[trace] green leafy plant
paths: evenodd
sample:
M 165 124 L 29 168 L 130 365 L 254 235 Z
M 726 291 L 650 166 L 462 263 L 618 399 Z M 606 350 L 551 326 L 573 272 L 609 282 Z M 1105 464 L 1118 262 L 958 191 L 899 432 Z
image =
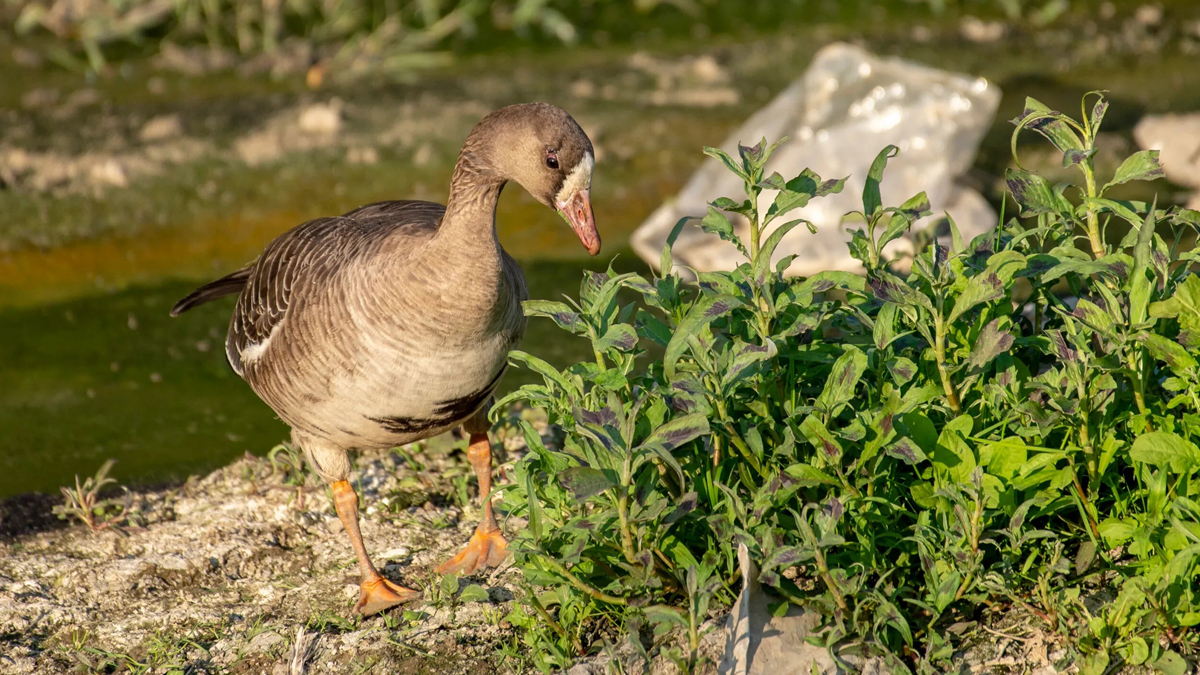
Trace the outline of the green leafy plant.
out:
M 700 627 L 732 600 L 738 581 L 734 548 L 744 542 L 760 571 L 759 582 L 781 599 L 820 611 L 827 619 L 820 638 L 835 656 L 853 652 L 886 654 L 897 667 L 940 673 L 959 639 L 949 625 L 975 619 L 983 605 L 1012 604 L 1070 639 L 1082 672 L 1099 673 L 1117 663 L 1152 664 L 1167 671 L 1197 656 L 1200 534 L 1200 370 L 1191 352 L 1200 342 L 1200 278 L 1190 271 L 1197 254 L 1182 246 L 1200 227 L 1196 211 L 1111 198 L 1112 186 L 1162 175 L 1155 152 L 1136 153 L 1105 183 L 1091 160 L 1108 101 L 1092 92 L 1078 121 L 1030 99 L 1013 135 L 1038 132 L 1062 152 L 1064 166 L 1079 167 L 1082 185 L 1053 184 L 1017 164 L 1006 176 L 1019 216 L 968 242 L 948 218 L 949 237 L 917 250 L 906 270 L 884 250 L 931 210 L 923 192 L 892 208 L 882 205 L 879 186 L 895 147 L 884 148 L 869 169 L 849 248 L 866 273 L 823 272 L 804 279 L 785 275 L 792 259 L 773 255 L 781 239 L 807 222 L 787 217 L 793 210 L 845 186 L 807 171 L 789 179 L 765 169 L 778 143 L 739 147 L 737 156 L 706 149 L 744 182 L 744 198 L 716 198 L 698 225 L 741 249 L 746 260 L 731 271 L 676 270 L 670 250 L 688 218 L 669 235 L 656 276 L 586 273 L 577 299 L 529 301 L 525 311 L 592 343 L 594 359 L 560 371 L 526 353 L 511 358 L 543 377 L 497 403 L 497 412 L 515 400 L 542 408 L 563 433 L 562 444 L 549 448 L 527 422 L 519 423 L 529 449 L 503 499 L 506 510 L 529 520 L 511 547 L 531 587 L 516 615 L 530 646 L 558 656 L 537 663 L 548 671 L 646 624 L 656 629 L 647 639 L 686 670 L 695 670 Z
M 100 467 L 95 475 L 87 478 L 81 483 L 77 474 L 74 487 L 60 487 L 65 502 L 52 508 L 52 513 L 62 520 L 75 519 L 89 527 L 94 533 L 111 527 L 115 522 L 111 519 L 123 511 L 118 500 L 100 498 L 100 494 L 108 485 L 116 485 L 117 481 L 108 475 L 115 463 L 114 459 L 109 459 Z

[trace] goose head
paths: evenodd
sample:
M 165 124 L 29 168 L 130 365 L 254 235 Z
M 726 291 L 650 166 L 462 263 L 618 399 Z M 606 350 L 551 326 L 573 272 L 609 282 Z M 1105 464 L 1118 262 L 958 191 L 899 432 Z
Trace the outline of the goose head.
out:
M 590 189 L 594 160 L 594 151 L 590 140 L 578 124 L 567 112 L 556 106 L 544 103 L 530 103 L 510 106 L 493 112 L 483 119 L 472 134 L 482 147 L 480 154 L 486 154 L 485 163 L 503 180 L 514 180 L 541 203 L 554 210 L 568 223 L 589 253 L 595 256 L 600 250 L 600 240 L 595 224 L 590 199 Z

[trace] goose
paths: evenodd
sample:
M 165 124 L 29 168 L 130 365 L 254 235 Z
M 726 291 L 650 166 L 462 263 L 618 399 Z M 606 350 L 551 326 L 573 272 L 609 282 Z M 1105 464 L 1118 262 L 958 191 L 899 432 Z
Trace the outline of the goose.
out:
M 350 482 L 348 451 L 396 447 L 461 427 L 469 436 L 467 455 L 478 481 L 482 518 L 466 547 L 438 568 L 439 573 L 469 574 L 504 561 L 508 545 L 497 524 L 490 499 L 492 459 L 487 413 L 510 353 L 526 330 L 521 302 L 529 298 L 522 270 L 499 244 L 495 221 L 496 203 L 507 182 L 514 181 L 565 219 L 591 256 L 601 249 L 589 196 L 595 154 L 588 136 L 566 111 L 547 103 L 506 106 L 485 116 L 469 134 L 457 158 L 446 205 L 410 200 L 377 202 L 338 216 L 309 221 L 273 239 L 256 261 L 192 292 L 171 308 L 172 317 L 222 296 L 238 294 L 226 341 L 226 356 L 234 371 L 291 427 L 291 436 L 317 474 L 331 486 L 335 508 L 356 555 L 361 571 L 360 597 L 353 608 L 362 615 L 374 614 L 417 597 L 420 593 L 384 578 L 370 560 L 358 525 L 358 496 Z

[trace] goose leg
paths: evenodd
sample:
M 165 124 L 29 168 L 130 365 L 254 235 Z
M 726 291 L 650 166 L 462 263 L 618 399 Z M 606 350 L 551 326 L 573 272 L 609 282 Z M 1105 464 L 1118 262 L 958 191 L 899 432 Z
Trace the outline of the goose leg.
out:
M 474 534 L 464 550 L 437 568 L 440 574 L 471 574 L 482 568 L 500 564 L 507 555 L 507 541 L 503 536 L 495 519 L 490 498 L 492 458 L 491 446 L 486 432 L 471 434 L 467 454 L 478 480 L 480 499 L 482 503 L 483 517 Z
M 343 479 L 331 483 L 335 505 L 339 518 L 349 536 L 359 562 L 362 577 L 360 598 L 353 608 L 360 614 L 368 616 L 413 599 L 421 594 L 417 591 L 409 589 L 389 581 L 380 575 L 368 557 L 359 528 L 358 515 L 357 495 L 349 481 Z

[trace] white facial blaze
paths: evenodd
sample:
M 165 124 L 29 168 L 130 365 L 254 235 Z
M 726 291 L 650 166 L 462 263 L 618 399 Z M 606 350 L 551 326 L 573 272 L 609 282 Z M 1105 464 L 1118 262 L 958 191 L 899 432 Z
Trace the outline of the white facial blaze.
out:
M 586 154 L 569 173 L 555 199 L 557 204 L 564 204 L 573 195 L 581 191 L 589 190 L 594 164 L 594 157 L 590 152 Z

